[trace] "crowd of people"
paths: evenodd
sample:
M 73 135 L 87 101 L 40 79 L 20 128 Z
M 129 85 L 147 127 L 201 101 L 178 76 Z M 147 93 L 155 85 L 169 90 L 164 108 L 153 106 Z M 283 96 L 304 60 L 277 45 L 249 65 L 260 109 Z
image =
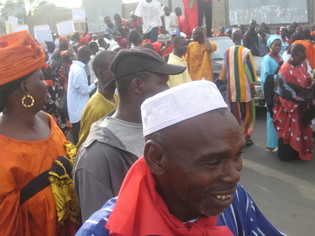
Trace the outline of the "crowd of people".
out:
M 255 123 L 255 82 L 259 81 L 253 57 L 262 56 L 260 80 L 266 99 L 267 114 L 266 121 L 267 134 L 266 151 L 277 152 L 281 160 L 312 160 L 313 153 L 312 121 L 315 115 L 314 89 L 315 49 L 311 31 L 293 22 L 289 27 L 280 27 L 273 35 L 265 22 L 258 25 L 254 19 L 249 24 L 248 30 L 242 25 L 220 30 L 219 36 L 230 36 L 235 45 L 225 50 L 220 78 L 214 78 L 211 57 L 218 47 L 209 37 L 214 34 L 208 22 L 212 8 L 212 0 L 184 1 L 184 17 L 180 8 L 175 8 L 175 13 L 155 0 L 142 0 L 128 20 L 115 13 L 113 24 L 107 15 L 104 20 L 106 26 L 102 36 L 87 31 L 67 38 L 63 37 L 42 47 L 25 31 L 10 34 L 0 37 L 0 142 L 1 146 L 0 235 L 120 235 L 284 235 L 269 223 L 245 189 L 239 183 L 242 166 L 241 153 L 245 147 L 254 144 L 251 138 Z M 226 97 L 222 97 L 220 87 L 223 83 L 227 86 Z M 205 16 L 207 27 L 202 27 Z

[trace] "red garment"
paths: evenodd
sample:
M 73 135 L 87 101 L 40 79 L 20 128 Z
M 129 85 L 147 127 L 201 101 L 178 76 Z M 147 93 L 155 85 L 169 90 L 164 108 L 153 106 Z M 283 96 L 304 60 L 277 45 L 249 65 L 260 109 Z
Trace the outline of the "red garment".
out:
M 44 80 L 44 81 L 47 85 L 51 87 L 51 85 L 52 87 L 54 82 L 51 80 Z
M 228 36 L 224 33 L 221 33 L 221 32 L 216 35 L 218 36 Z
M 41 68 L 44 69 L 48 70 L 49 68 L 49 64 L 47 63 Z
M 289 145 L 295 150 L 299 153 L 299 158 L 303 160 L 311 160 L 313 156 L 312 128 L 311 126 L 303 127 L 301 123 L 301 108 L 306 105 L 303 103 L 298 103 L 287 100 L 279 96 L 278 101 L 277 101 L 273 110 L 274 114 L 273 121 L 274 119 L 274 125 L 278 133 L 278 137 L 283 139 L 284 143 Z M 280 69 L 279 74 L 283 76 L 285 81 L 296 84 L 303 87 L 309 87 L 311 84 L 311 79 L 304 66 L 295 67 L 287 62 L 282 65 Z
M 89 38 L 85 37 L 82 37 L 80 38 L 79 47 L 83 45 L 84 43 L 88 44 L 89 42 Z
M 166 47 L 162 54 L 162 58 L 163 57 L 173 52 L 174 48 L 173 44 L 171 44 L 167 47 Z
M 190 8 L 190 0 L 183 0 L 184 10 L 185 13 L 183 17 L 182 18 L 182 25 L 183 27 L 181 32 L 183 32 L 186 34 L 187 38 L 190 38 L 192 34 L 193 29 L 197 27 L 198 27 L 198 4 L 195 0 L 192 8 Z
M 134 29 L 132 28 L 137 29 L 138 28 L 140 23 L 138 22 L 140 21 L 133 21 L 130 26 L 130 28 L 131 28 Z
M 65 37 L 61 37 L 59 40 L 59 44 L 60 46 L 60 42 L 64 42 L 68 43 L 68 41 Z
M 283 37 L 279 34 L 278 34 L 280 38 L 281 36 L 282 42 L 289 43 L 290 43 L 290 40 L 286 37 L 287 36 Z
M 141 19 L 140 21 L 136 20 L 138 21 L 132 21 L 130 25 L 131 30 L 132 29 L 136 29 L 140 34 L 141 32 L 140 33 L 143 24 L 143 20 Z
M 162 44 L 160 41 L 155 41 L 157 42 L 152 43 L 153 48 L 156 53 L 160 54 L 161 49 L 163 45 Z
M 152 43 L 150 39 L 146 39 L 142 41 L 141 46 L 142 46 L 146 43 Z
M 182 32 L 183 32 L 183 22 L 182 21 L 183 17 L 179 16 L 177 16 L 178 21 L 179 25 L 179 31 Z
M 87 32 L 82 32 L 82 37 L 88 38 L 90 41 L 91 37 L 91 34 Z
M 147 235 L 200 235 L 226 236 L 233 235 L 231 231 L 225 226 L 216 226 L 217 217 L 200 217 L 196 223 L 184 223 L 182 222 L 169 212 L 168 208 L 164 201 L 156 190 L 156 183 L 150 170 L 142 157 L 137 161 L 136 161 L 127 174 L 121 188 L 116 205 L 105 227 L 110 230 L 110 235 L 121 235 L 125 236 L 132 235 L 142 236 Z
M 279 64 L 282 60 L 279 54 L 275 55 L 271 52 L 269 52 L 269 56 L 271 57 Z

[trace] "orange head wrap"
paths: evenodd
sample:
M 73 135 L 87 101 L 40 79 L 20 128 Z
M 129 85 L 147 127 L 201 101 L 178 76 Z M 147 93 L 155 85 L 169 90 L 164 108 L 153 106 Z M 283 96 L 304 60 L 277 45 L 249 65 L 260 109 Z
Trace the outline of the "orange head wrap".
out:
M 10 34 L 0 37 L 0 86 L 9 83 L 22 77 L 40 68 L 45 65 L 45 55 L 43 51 L 40 46 L 34 40 L 27 31 L 21 31 L 14 33 Z

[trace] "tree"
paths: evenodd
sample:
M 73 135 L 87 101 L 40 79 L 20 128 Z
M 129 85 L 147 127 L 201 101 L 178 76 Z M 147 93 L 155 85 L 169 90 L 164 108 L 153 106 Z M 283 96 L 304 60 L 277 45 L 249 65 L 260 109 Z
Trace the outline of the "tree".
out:
M 9 16 L 13 16 L 18 17 L 19 21 L 24 22 L 25 10 L 24 5 L 24 1 L 22 0 L 7 0 L 2 6 L 0 13 L 1 15 L 1 20 L 6 21 L 8 17 Z
M 37 2 L 41 2 L 41 0 L 24 0 L 25 8 L 26 9 L 28 9 L 28 15 L 32 15 L 32 13 L 34 6 Z
M 54 13 L 56 12 L 61 13 L 67 11 L 68 11 L 68 9 L 64 7 L 59 7 L 54 4 L 47 1 L 40 1 L 37 6 L 33 9 L 33 15 L 39 15 L 43 14 Z

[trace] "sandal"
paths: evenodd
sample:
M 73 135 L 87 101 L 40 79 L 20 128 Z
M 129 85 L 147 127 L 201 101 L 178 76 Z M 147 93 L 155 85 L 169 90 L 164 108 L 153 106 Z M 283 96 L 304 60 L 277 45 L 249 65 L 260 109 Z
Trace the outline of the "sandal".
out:
M 278 152 L 278 147 L 274 148 L 272 148 L 266 147 L 265 151 L 270 152 Z

